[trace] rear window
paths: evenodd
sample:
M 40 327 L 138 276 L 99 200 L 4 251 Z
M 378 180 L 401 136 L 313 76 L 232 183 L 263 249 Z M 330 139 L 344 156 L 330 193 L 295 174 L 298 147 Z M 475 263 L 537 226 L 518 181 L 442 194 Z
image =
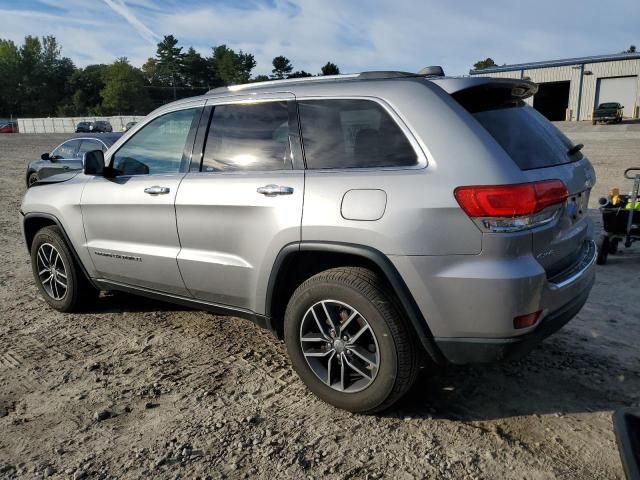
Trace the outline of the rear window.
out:
M 475 118 L 491 135 L 522 170 L 550 167 L 564 164 L 579 160 L 583 157 L 579 152 L 569 157 L 567 152 L 573 145 L 571 141 L 543 116 L 533 108 L 521 102 L 519 105 L 482 111 L 472 114 Z

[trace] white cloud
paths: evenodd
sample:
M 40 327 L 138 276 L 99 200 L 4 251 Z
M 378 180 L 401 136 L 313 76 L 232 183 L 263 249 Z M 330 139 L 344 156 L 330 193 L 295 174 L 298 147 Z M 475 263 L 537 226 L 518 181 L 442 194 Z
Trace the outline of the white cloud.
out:
M 491 56 L 497 63 L 514 63 L 595 54 L 618 52 L 639 41 L 637 34 L 637 20 L 640 16 L 640 3 L 636 0 L 618 0 L 614 2 L 540 0 L 537 4 L 515 0 L 493 0 L 489 2 L 454 0 L 447 2 L 432 0 L 378 0 L 358 1 L 330 0 L 246 0 L 242 9 L 232 0 L 125 0 L 106 0 L 99 2 L 67 0 L 37 0 L 52 7 L 45 13 L 35 13 L 22 2 L 19 10 L 0 10 L 3 26 L 1 37 L 8 37 L 20 42 L 25 34 L 54 34 L 62 44 L 64 54 L 70 56 L 80 65 L 96 62 L 110 62 L 120 56 L 126 56 L 138 66 L 155 53 L 155 44 L 162 35 L 174 34 L 185 48 L 192 45 L 201 53 L 209 54 L 212 46 L 222 44 L 254 54 L 258 63 L 255 73 L 270 73 L 272 57 L 286 55 L 296 67 L 316 74 L 327 60 L 337 63 L 344 73 L 371 69 L 401 69 L 416 71 L 426 65 L 441 64 L 450 74 L 465 74 L 476 60 Z M 606 36 L 593 34 L 604 26 L 609 30 Z
M 123 0 L 104 0 L 105 3 L 113 10 L 124 18 L 138 33 L 141 37 L 151 44 L 155 44 L 161 38 L 150 29 L 141 21 L 137 17 L 127 6 Z

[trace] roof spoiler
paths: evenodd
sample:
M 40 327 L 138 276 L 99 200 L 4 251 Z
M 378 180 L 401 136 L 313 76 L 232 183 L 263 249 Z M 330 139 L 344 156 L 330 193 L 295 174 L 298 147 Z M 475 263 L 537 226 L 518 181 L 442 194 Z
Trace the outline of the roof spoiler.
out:
M 436 79 L 429 79 L 442 88 L 464 106 L 468 111 L 478 111 L 516 103 L 532 96 L 538 91 L 538 84 L 526 80 L 502 78 L 480 77 L 462 77 L 464 78 Z

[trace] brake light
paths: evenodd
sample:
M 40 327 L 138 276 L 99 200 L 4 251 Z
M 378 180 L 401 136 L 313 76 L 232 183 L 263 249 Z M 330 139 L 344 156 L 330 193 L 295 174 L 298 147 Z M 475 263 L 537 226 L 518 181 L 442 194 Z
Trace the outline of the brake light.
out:
M 568 196 L 568 192 L 563 182 L 559 180 L 547 180 L 536 182 L 521 184 L 486 186 L 466 186 L 455 188 L 454 196 L 462 208 L 474 221 L 481 229 L 491 232 L 509 232 L 527 229 L 544 224 L 554 219 Z M 558 208 L 548 208 L 554 206 Z

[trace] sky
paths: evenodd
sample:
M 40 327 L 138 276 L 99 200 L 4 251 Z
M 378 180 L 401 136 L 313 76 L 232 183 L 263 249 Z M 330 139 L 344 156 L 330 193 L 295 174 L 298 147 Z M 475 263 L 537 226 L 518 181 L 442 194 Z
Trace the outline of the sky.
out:
M 499 65 L 621 52 L 633 44 L 640 48 L 640 0 L 539 0 L 535 2 L 514 0 L 157 0 L 0 0 L 0 37 L 21 43 L 25 35 L 55 35 L 62 47 L 62 53 L 80 66 L 96 63 L 108 63 L 124 55 L 137 67 L 155 54 L 156 44 L 165 34 L 173 34 L 185 48 L 192 46 L 202 54 L 209 55 L 212 46 L 222 44 L 254 54 L 257 62 L 254 74 L 270 74 L 272 57 L 284 54 L 296 68 L 316 74 L 328 60 L 338 64 L 343 73 L 371 70 L 394 70 L 417 71 L 426 65 L 441 65 L 449 75 L 465 75 L 476 61 L 491 56 Z

